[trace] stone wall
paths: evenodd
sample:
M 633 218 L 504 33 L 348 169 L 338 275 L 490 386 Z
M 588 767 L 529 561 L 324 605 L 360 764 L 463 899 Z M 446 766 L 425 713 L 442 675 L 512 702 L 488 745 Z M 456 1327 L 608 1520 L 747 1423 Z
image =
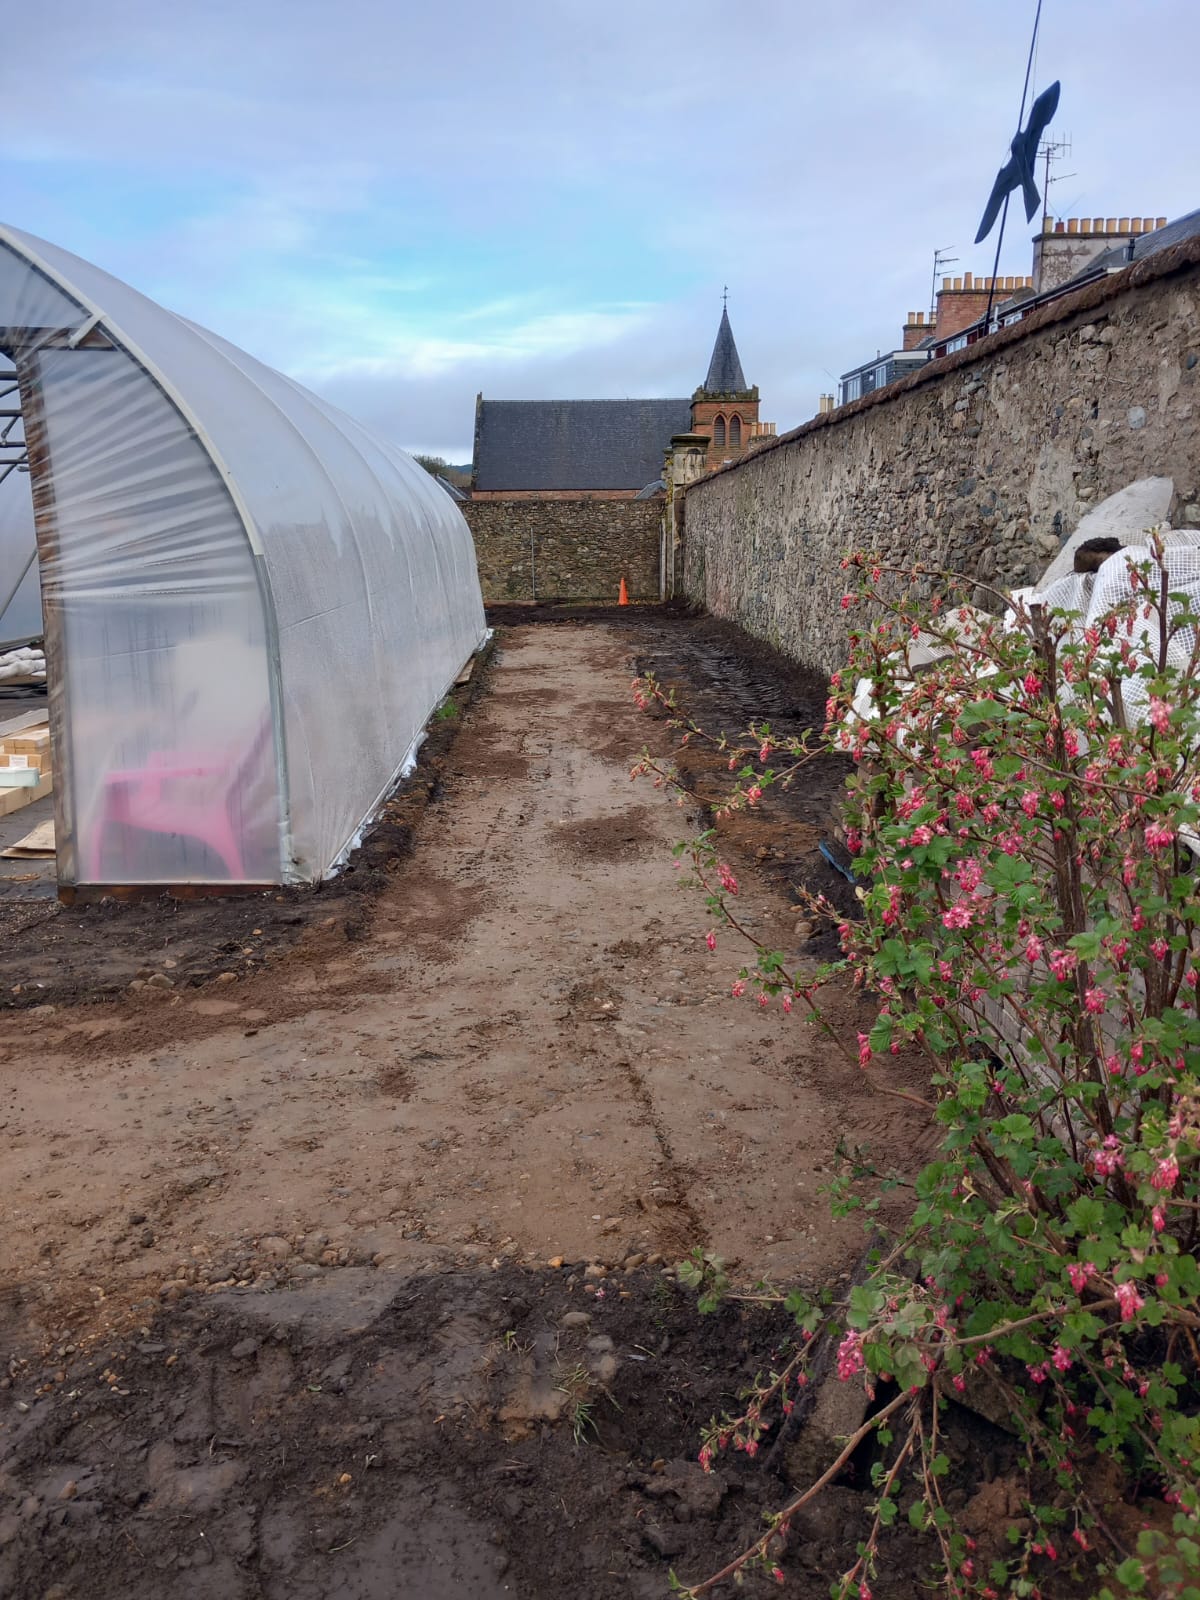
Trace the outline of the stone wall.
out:
M 871 549 L 901 563 L 919 560 L 1011 587 L 1036 580 L 1089 506 L 1141 476 L 1173 477 L 1176 496 L 1169 519 L 1178 526 L 1200 524 L 1200 242 L 1193 239 L 1033 312 L 1028 318 L 855 403 L 815 419 L 745 460 L 700 480 L 686 491 L 684 585 L 687 596 L 807 664 L 829 671 L 843 663 L 847 649 L 840 559 L 849 549 Z
M 663 500 L 569 498 L 561 495 L 542 500 L 520 497 L 491 497 L 467 502 L 462 508 L 474 535 L 484 602 L 543 600 L 617 600 L 621 578 L 625 577 L 631 599 L 657 600 L 660 595 L 660 543 Z

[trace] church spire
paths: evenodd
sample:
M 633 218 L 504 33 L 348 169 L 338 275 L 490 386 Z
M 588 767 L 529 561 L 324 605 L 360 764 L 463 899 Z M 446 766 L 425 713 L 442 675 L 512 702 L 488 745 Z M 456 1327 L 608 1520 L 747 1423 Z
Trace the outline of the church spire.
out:
M 706 378 L 702 388 L 706 394 L 740 394 L 746 392 L 747 388 L 739 356 L 728 316 L 727 307 L 723 306 L 722 315 Z

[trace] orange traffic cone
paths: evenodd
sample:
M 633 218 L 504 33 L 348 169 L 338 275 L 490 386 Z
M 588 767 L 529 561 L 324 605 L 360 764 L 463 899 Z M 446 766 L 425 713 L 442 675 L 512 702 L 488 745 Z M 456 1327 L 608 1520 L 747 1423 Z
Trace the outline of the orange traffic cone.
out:
M 618 605 L 625 606 L 630 605 L 627 588 L 626 580 L 623 575 L 620 582 Z

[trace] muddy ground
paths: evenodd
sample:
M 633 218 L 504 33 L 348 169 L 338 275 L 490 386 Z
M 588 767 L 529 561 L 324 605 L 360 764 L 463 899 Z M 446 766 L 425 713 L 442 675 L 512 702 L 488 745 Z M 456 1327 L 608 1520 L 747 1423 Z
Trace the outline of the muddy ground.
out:
M 839 1139 L 869 1147 L 880 1168 L 911 1174 L 933 1142 L 921 1112 L 873 1094 L 856 1066 L 798 1018 L 728 997 L 742 954 L 725 940 L 709 955 L 703 902 L 679 883 L 670 846 L 704 823 L 717 772 L 701 757 L 687 770 L 696 804 L 684 810 L 627 771 L 644 743 L 665 752 L 666 732 L 631 705 L 634 669 L 677 682 L 701 718 L 735 729 L 751 714 L 795 730 L 820 717 L 825 689 L 719 623 L 631 611 L 499 624 L 495 653 L 472 704 L 428 757 L 404 821 L 369 843 L 357 876 L 313 894 L 204 905 L 90 908 L 54 914 L 52 963 L 72 962 L 64 987 L 0 1018 L 0 1178 L 9 1206 L 0 1241 L 0 1335 L 10 1368 L 0 1387 L 0 1592 L 22 1596 L 526 1596 L 662 1594 L 672 1564 L 694 1580 L 726 1557 L 782 1486 L 754 1469 L 703 1481 L 692 1466 L 700 1430 L 787 1332 L 778 1314 L 730 1309 L 704 1320 L 665 1269 L 697 1244 L 726 1258 L 736 1281 L 843 1285 L 863 1249 L 857 1224 L 831 1222 L 824 1193 Z M 796 883 L 847 893 L 815 847 L 826 836 L 842 774 L 832 767 L 724 832 L 754 928 L 803 966 L 823 955 L 822 942 L 797 931 Z M 828 1519 L 783 1560 L 799 1593 L 821 1592 L 854 1542 L 861 1489 L 847 1484 Z M 8 991 L 55 980 L 34 939 L 13 930 L 1 958 Z M 831 1013 L 848 1036 L 870 1016 L 861 998 L 842 994 Z M 88 987 L 87 953 L 104 945 L 104 966 Z M 153 917 L 169 918 L 170 941 L 152 947 Z M 898 1081 L 919 1088 L 919 1066 L 900 1059 Z

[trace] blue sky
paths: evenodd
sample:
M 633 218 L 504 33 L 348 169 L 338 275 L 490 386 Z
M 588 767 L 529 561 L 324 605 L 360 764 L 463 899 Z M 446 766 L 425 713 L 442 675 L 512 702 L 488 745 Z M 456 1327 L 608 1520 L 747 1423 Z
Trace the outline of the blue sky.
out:
M 310 385 L 406 447 L 469 459 L 475 391 L 497 398 L 688 394 L 704 376 L 725 283 L 744 368 L 781 430 L 807 419 L 838 373 L 897 343 L 906 311 L 927 307 L 933 248 L 954 245 L 954 273 L 991 271 L 991 249 L 969 243 L 1016 119 L 1033 5 L 755 0 L 644 0 L 409 3 L 282 1 L 45 0 L 7 34 L 0 144 L 0 218 L 76 251 Z M 1074 140 L 1052 203 L 1061 215 L 1177 215 L 1200 205 L 1194 89 L 1200 13 L 1193 0 L 1045 0 L 1035 83 L 1064 82 L 1055 131 Z M 1030 271 L 1030 228 L 1010 225 L 1001 271 Z

